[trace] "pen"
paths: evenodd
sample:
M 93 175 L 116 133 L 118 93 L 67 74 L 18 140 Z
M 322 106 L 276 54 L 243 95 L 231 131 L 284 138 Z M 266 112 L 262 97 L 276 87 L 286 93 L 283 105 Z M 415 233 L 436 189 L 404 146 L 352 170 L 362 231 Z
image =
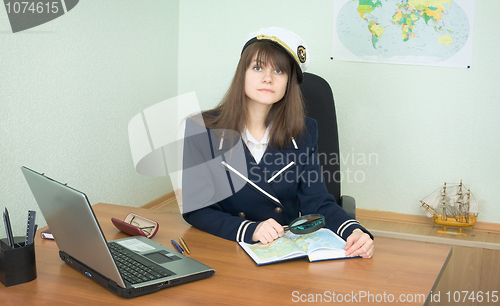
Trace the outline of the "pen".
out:
M 171 239 L 171 241 L 175 248 L 182 254 L 184 254 L 184 251 L 180 245 L 173 239 Z
M 180 243 L 184 249 L 187 253 L 188 254 L 190 254 L 190 251 L 188 247 L 187 246 L 187 245 L 182 237 L 179 238 Z
M 8 211 L 6 207 L 3 215 L 5 228 L 7 237 L 7 240 L 10 247 L 13 248 L 15 247 L 14 243 L 13 234 L 11 226 Z

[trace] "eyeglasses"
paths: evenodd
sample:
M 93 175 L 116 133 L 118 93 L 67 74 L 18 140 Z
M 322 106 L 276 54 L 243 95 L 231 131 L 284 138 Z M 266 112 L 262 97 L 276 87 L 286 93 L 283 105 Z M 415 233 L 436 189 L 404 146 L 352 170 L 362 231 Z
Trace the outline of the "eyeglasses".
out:
M 139 222 L 134 221 L 135 217 L 134 215 L 133 217 L 130 221 L 130 224 L 135 226 L 139 228 L 141 230 L 148 236 L 150 235 L 155 226 L 151 226 L 141 227 L 141 224 L 137 223 Z

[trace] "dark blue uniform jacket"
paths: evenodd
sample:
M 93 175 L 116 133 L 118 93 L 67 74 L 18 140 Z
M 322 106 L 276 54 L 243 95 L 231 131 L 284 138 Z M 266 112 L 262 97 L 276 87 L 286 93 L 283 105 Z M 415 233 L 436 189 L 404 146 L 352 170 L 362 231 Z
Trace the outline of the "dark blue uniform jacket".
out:
M 327 192 L 317 155 L 317 123 L 314 119 L 306 118 L 305 130 L 300 138 L 292 139 L 287 147 L 278 149 L 269 146 L 258 165 L 246 146 L 242 143 L 247 171 L 245 176 L 251 183 L 235 173 L 239 171 L 232 168 L 229 161 L 224 167 L 232 192 L 230 196 L 215 202 L 207 201 L 206 206 L 195 210 L 184 210 L 183 216 L 186 221 L 197 228 L 217 236 L 231 240 L 252 243 L 252 236 L 259 222 L 272 218 L 282 225 L 287 225 L 294 219 L 302 215 L 317 213 L 325 215 L 325 226 L 346 240 L 353 230 L 358 228 L 372 236 L 360 223 L 348 216 L 345 212 L 335 201 L 334 197 Z M 197 153 L 200 148 L 200 143 L 186 142 L 184 149 L 185 153 L 193 155 L 199 154 L 198 158 L 205 161 L 218 155 L 213 153 L 224 143 L 224 136 L 207 129 L 209 136 L 205 145 L 210 147 L 212 157 Z M 183 190 L 189 190 L 190 195 L 196 193 L 197 188 L 207 184 L 206 180 L 220 180 L 209 176 L 196 174 L 185 174 L 183 178 Z M 183 206 L 189 207 L 191 199 L 183 195 Z M 188 183 L 191 188 L 185 188 Z M 233 188 L 237 185 L 242 188 Z

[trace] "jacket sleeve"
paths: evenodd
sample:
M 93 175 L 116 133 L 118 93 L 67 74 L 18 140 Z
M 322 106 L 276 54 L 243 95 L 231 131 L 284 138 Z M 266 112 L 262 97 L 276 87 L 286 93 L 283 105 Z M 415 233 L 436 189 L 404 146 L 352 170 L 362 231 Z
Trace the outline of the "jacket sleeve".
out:
M 218 203 L 213 205 L 183 214 L 183 218 L 190 224 L 199 229 L 220 237 L 230 240 L 241 242 L 252 243 L 252 237 L 258 223 L 238 216 L 233 216 L 229 213 L 223 211 Z
M 317 213 L 321 214 L 325 216 L 325 227 L 333 231 L 345 240 L 357 228 L 368 234 L 373 240 L 373 235 L 367 230 L 356 220 L 351 218 L 336 202 L 333 196 L 328 191 L 325 184 L 323 175 L 317 154 L 318 148 L 317 139 L 318 135 L 317 121 L 310 119 L 307 126 L 307 133 L 309 137 L 306 142 L 309 146 L 307 159 L 304 163 L 303 171 L 300 176 L 300 180 L 297 194 L 300 201 L 302 215 Z

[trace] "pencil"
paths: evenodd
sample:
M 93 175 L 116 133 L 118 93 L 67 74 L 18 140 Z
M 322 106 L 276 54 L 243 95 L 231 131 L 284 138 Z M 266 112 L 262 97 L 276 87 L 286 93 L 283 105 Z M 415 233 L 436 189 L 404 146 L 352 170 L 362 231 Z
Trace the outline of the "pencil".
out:
M 187 246 L 187 245 L 182 237 L 180 237 L 179 240 L 182 246 L 187 253 L 190 254 L 190 251 L 188 247 Z

